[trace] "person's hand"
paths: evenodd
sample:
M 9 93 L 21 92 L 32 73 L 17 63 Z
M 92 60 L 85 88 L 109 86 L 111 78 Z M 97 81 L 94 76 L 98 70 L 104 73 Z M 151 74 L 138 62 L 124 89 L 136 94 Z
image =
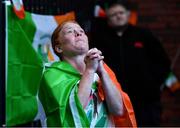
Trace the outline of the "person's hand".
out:
M 89 50 L 85 58 L 86 68 L 86 70 L 93 72 L 96 72 L 99 65 L 99 62 L 103 59 L 105 58 L 100 54 L 102 54 L 101 51 L 100 52 L 97 48 L 93 48 Z

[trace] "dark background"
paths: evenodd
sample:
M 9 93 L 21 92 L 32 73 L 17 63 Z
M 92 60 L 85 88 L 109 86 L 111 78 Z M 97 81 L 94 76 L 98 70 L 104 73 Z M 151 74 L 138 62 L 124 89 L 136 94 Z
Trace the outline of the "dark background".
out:
M 180 52 L 180 4 L 180 0 L 129 0 L 132 2 L 136 3 L 138 8 L 137 7 L 138 15 L 138 25 L 143 27 L 147 27 L 151 29 L 153 33 L 157 35 L 161 41 L 169 57 L 173 64 L 173 65 L 172 69 L 179 79 L 180 77 L 180 56 L 178 57 L 177 58 L 176 62 L 174 61 L 176 56 L 178 52 L 178 49 Z M 170 93 L 168 89 L 164 89 L 162 93 L 163 114 L 162 115 L 162 126 L 180 126 L 180 93 L 179 91 L 172 93 Z
M 132 4 L 133 10 L 137 12 L 138 18 L 137 25 L 143 27 L 149 28 L 161 40 L 162 44 L 166 51 L 169 57 L 173 64 L 172 69 L 178 78 L 180 80 L 180 56 L 178 56 L 178 49 L 180 52 L 180 0 L 128 0 Z M 26 11 L 32 12 L 40 14 L 60 15 L 70 11 L 76 11 L 76 17 L 78 21 L 87 32 L 89 32 L 91 28 L 91 21 L 93 18 L 93 13 L 94 5 L 100 1 L 102 2 L 104 0 L 23 0 Z M 163 108 L 162 121 L 161 126 L 180 126 L 180 91 L 173 92 L 173 93 L 168 90 L 170 89 L 165 88 L 162 93 L 162 100 Z M 0 39 L 0 83 L 0 123 L 2 124 L 4 121 L 5 110 L 4 105 L 5 103 L 4 98 L 5 86 L 4 88 L 5 82 L 5 46 L 4 42 L 5 42 L 4 36 L 5 38 L 4 25 L 5 27 L 4 19 L 4 15 L 2 3 L 0 5 L 0 30 L 1 34 Z

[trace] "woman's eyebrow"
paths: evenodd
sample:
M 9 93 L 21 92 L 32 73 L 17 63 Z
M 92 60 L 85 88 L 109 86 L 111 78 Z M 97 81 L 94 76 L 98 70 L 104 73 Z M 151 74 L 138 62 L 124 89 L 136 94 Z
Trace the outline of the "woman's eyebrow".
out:
M 63 29 L 72 29 L 72 27 L 66 27 Z
M 74 27 L 71 27 L 71 26 L 64 27 L 64 29 L 68 30 L 68 29 L 73 29 Z M 81 29 L 83 30 L 81 27 L 77 27 L 78 29 Z M 76 28 L 76 27 L 75 27 Z

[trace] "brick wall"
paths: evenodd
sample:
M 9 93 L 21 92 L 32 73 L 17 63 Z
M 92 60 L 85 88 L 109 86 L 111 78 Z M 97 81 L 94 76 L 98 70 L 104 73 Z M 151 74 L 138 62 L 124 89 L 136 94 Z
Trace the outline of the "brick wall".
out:
M 152 30 L 154 34 L 158 36 L 162 43 L 166 51 L 174 66 L 173 65 L 173 70 L 179 79 L 180 79 L 180 56 L 178 57 L 176 56 L 178 52 L 178 48 L 180 53 L 180 0 L 129 0 L 130 2 L 134 3 L 135 10 L 137 10 L 138 16 L 138 25 L 143 27 L 147 27 Z M 180 126 L 180 91 L 178 91 L 174 93 L 170 93 L 168 89 L 164 89 L 162 95 L 163 112 L 162 117 L 162 126 Z M 177 59 L 175 63 L 174 61 L 175 57 Z

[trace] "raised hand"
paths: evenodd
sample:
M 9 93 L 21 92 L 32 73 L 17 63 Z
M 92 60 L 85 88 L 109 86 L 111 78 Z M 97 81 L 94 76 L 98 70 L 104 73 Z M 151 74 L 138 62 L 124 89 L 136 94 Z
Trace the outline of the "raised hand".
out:
M 98 67 L 99 67 L 99 62 L 105 58 L 102 56 L 102 52 L 96 48 L 93 48 L 89 50 L 85 58 L 86 68 L 86 70 L 89 70 L 93 72 L 96 72 Z

